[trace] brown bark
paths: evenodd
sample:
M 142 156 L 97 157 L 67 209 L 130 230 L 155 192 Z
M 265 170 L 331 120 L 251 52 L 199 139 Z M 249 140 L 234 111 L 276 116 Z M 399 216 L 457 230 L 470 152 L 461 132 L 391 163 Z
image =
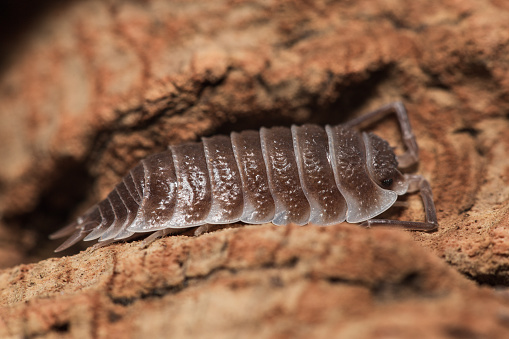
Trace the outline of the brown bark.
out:
M 5 267 L 45 259 L 57 244 L 44 238 L 105 195 L 140 158 L 176 143 L 216 133 L 295 123 L 337 123 L 393 100 L 405 101 L 421 150 L 421 163 L 416 170 L 431 181 L 441 227 L 434 233 L 403 233 L 392 230 L 365 231 L 349 224 L 322 229 L 263 226 L 222 231 L 197 238 L 176 237 L 160 240 L 144 251 L 132 243 L 0 271 L 0 336 L 32 335 L 105 337 L 118 331 L 133 336 L 168 333 L 231 336 L 242 331 L 263 337 L 292 336 L 406 337 L 419 332 L 434 337 L 502 337 L 508 333 L 508 297 L 469 282 L 466 277 L 491 285 L 509 286 L 509 118 L 509 6 L 503 1 L 436 1 L 276 2 L 215 2 L 119 1 L 76 1 L 52 7 L 22 34 L 0 66 L 0 266 Z M 387 217 L 405 220 L 423 219 L 419 196 L 408 196 L 409 207 L 388 213 Z M 374 131 L 396 145 L 401 144 L 393 121 L 389 119 L 374 126 Z
M 26 336 L 93 338 L 129 337 L 136 338 L 158 337 L 223 338 L 253 337 L 260 338 L 326 338 L 337 337 L 360 338 L 465 338 L 502 338 L 508 334 L 509 299 L 506 293 L 476 286 L 427 250 L 411 240 L 408 234 L 379 229 L 371 231 L 344 225 L 325 228 L 313 227 L 280 227 L 267 225 L 224 230 L 197 237 L 168 237 L 153 244 L 147 249 L 140 249 L 138 243 L 115 245 L 95 251 L 88 250 L 72 257 L 45 260 L 37 264 L 22 265 L 0 274 L 0 337 L 22 334 Z

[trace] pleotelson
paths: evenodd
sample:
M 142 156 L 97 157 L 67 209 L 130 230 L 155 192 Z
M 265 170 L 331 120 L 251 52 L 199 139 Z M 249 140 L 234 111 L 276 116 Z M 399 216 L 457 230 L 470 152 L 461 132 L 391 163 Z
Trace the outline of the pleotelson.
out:
M 293 223 L 301 225 L 311 222 L 322 226 L 346 221 L 357 222 L 371 218 L 383 208 L 380 204 L 390 205 L 394 202 L 396 194 L 381 188 L 370 179 L 366 165 L 366 150 L 362 136 L 357 132 L 340 125 L 324 128 L 313 125 L 263 128 L 259 131 L 233 132 L 230 137 L 220 135 L 206 138 L 201 142 L 189 143 L 170 147 L 167 151 L 150 156 L 142 161 L 126 175 L 105 200 L 95 206 L 62 232 L 68 234 L 74 233 L 67 242 L 69 246 L 81 239 L 102 241 L 124 239 L 140 232 L 150 232 L 170 228 L 184 228 L 208 224 L 221 224 L 239 221 L 255 224 L 270 222 L 279 225 Z

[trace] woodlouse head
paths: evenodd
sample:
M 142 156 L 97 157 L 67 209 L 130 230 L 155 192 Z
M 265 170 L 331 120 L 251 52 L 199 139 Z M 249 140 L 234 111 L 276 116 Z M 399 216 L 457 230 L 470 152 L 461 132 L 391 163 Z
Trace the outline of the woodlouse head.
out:
M 367 167 L 371 177 L 381 188 L 394 191 L 399 195 L 405 194 L 408 189 L 408 183 L 404 176 L 398 169 L 398 164 L 396 156 L 388 142 L 372 133 L 363 133 L 363 137 L 366 149 L 367 161 Z

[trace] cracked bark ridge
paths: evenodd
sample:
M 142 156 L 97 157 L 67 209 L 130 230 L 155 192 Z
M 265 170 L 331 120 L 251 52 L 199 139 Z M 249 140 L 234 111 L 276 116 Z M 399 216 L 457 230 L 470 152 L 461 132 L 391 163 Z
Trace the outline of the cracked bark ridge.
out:
M 367 230 L 341 225 L 324 228 L 291 226 L 281 227 L 265 225 L 217 231 L 197 238 L 181 236 L 163 238 L 144 250 L 136 243 L 115 245 L 95 251 L 88 250 L 72 257 L 46 260 L 36 264 L 20 266 L 0 272 L 0 337 L 15 337 L 22 334 L 26 337 L 132 338 L 147 337 L 204 337 L 232 338 L 242 336 L 262 338 L 328 338 L 332 337 L 367 338 L 380 337 L 381 333 L 390 338 L 454 338 L 461 337 L 484 338 L 505 338 L 509 333 L 509 294 L 476 285 L 466 279 L 440 259 L 414 242 L 408 234 L 389 230 Z

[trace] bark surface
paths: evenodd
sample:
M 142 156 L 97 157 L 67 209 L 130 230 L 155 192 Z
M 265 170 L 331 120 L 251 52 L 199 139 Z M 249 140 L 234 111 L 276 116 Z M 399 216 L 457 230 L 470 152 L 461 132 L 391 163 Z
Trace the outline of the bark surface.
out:
M 15 36 L 10 45 L 0 44 L 0 233 L 0 321 L 0 337 L 110 337 L 116 333 L 131 337 L 155 335 L 234 337 L 243 334 L 261 337 L 329 337 L 333 335 L 355 338 L 426 336 L 430 338 L 508 337 L 509 328 L 509 226 L 509 7 L 506 1 L 367 1 L 313 2 L 195 1 L 169 2 L 161 0 L 129 1 L 58 1 L 31 18 L 23 32 L 3 29 L 15 19 L 3 20 L 1 34 Z M 162 239 L 143 250 L 134 242 L 81 253 L 67 257 L 47 259 L 58 243 L 45 240 L 48 235 L 107 195 L 124 174 L 145 156 L 165 149 L 170 144 L 198 140 L 201 136 L 296 123 L 336 124 L 395 100 L 405 102 L 420 149 L 421 164 L 414 170 L 431 180 L 440 226 L 435 233 L 406 233 L 395 230 L 364 230 L 348 224 L 324 228 L 253 226 L 217 231 L 195 238 L 182 236 Z M 418 194 L 405 197 L 408 207 L 392 209 L 383 216 L 404 220 L 423 220 L 422 205 Z M 371 128 L 402 152 L 401 143 L 394 119 L 386 119 Z

